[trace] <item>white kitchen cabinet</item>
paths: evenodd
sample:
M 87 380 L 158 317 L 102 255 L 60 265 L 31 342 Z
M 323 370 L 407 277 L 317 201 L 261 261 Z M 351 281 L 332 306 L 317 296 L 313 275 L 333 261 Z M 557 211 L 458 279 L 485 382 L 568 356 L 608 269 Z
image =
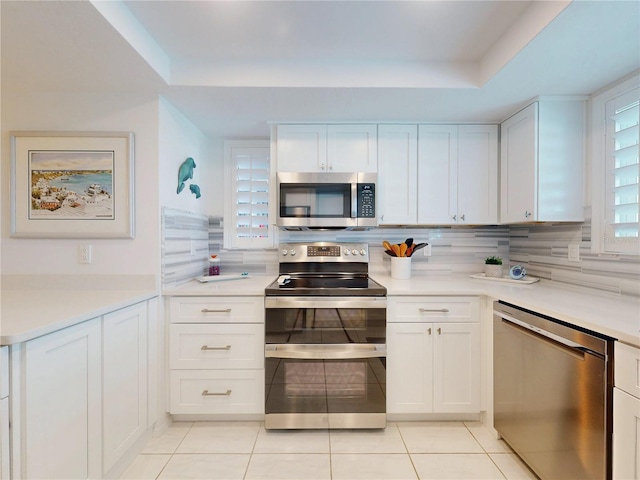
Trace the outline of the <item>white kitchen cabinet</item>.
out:
M 23 385 L 23 398 L 20 407 L 23 416 L 21 436 L 23 462 L 20 478 L 31 479 L 71 479 L 102 478 L 101 459 L 102 402 L 101 369 L 101 324 L 99 318 L 28 341 L 24 345 L 22 364 L 24 368 Z
M 635 348 L 616 341 L 615 348 L 615 361 L 613 415 L 613 480 L 640 480 L 640 349 Z
M 348 124 L 332 125 L 297 124 L 291 125 L 286 124 L 277 126 L 277 170 L 284 172 L 377 172 L 377 125 Z
M 27 341 L 10 345 L 11 405 L 11 442 L 12 478 L 37 479 L 79 479 L 112 477 L 121 474 L 128 456 L 140 445 L 156 417 L 148 414 L 148 398 L 158 398 L 148 390 L 157 387 L 158 381 L 149 376 L 150 369 L 156 372 L 156 357 L 149 357 L 149 352 L 157 354 L 155 333 L 152 341 L 148 333 L 157 329 L 157 299 L 150 299 Z
M 169 335 L 170 383 L 170 413 L 175 415 L 220 416 L 226 419 L 254 417 L 259 419 L 264 413 L 264 310 L 263 297 L 173 297 L 169 299 L 170 327 Z
M 532 103 L 501 124 L 501 166 L 500 219 L 501 223 L 513 223 L 555 221 L 583 221 L 583 176 L 585 156 L 585 102 L 581 100 L 541 99 Z
M 9 439 L 9 367 L 8 346 L 2 346 L 0 349 L 0 480 L 8 480 L 10 477 L 10 462 Z
M 418 138 L 417 125 L 378 125 L 378 173 L 377 198 L 379 214 L 378 219 L 378 225 L 413 225 L 417 224 L 418 201 L 417 190 L 418 186 L 417 177 L 417 160 Z
M 148 395 L 147 388 L 147 348 L 148 332 L 147 303 L 140 303 L 103 316 L 103 474 L 107 474 L 115 464 L 136 442 L 145 432 L 147 428 Z
M 420 125 L 418 133 L 418 224 L 452 225 L 459 224 L 497 224 L 498 187 L 498 134 L 496 125 Z
M 481 375 L 479 301 L 477 297 L 389 297 L 387 320 L 387 412 L 390 418 L 411 419 L 405 415 L 436 414 L 476 414 L 480 413 Z

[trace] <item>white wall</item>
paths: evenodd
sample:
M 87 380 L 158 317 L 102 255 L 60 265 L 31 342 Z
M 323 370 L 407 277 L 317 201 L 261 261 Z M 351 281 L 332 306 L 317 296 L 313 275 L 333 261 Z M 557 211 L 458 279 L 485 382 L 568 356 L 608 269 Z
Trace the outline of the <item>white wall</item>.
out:
M 158 117 L 159 101 L 155 94 L 46 93 L 19 93 L 2 91 L 2 162 L 1 187 L 2 247 L 0 267 L 2 274 L 85 274 L 152 275 L 158 279 L 160 274 L 159 217 Z M 135 239 L 36 239 L 10 238 L 10 172 L 11 156 L 9 131 L 132 131 L 135 136 Z M 92 244 L 93 262 L 89 265 L 77 263 L 77 250 L 80 243 Z
M 174 208 L 186 211 L 208 215 L 221 214 L 223 210 L 218 204 L 222 202 L 221 191 L 223 187 L 222 170 L 222 150 L 218 155 L 211 143 L 202 132 L 168 101 L 161 97 L 159 104 L 159 153 L 160 175 L 159 187 L 160 205 Z M 187 181 L 183 190 L 177 195 L 178 179 L 178 173 L 181 165 L 189 157 L 194 159 L 196 167 L 193 171 L 193 179 Z M 191 183 L 200 186 L 201 197 L 198 199 L 190 190 Z

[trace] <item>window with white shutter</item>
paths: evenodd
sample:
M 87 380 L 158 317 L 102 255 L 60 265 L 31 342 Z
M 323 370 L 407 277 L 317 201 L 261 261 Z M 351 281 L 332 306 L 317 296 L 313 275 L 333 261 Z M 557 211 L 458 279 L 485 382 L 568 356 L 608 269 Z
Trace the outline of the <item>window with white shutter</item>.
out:
M 640 89 L 636 88 L 606 102 L 605 147 L 605 199 L 603 251 L 611 253 L 640 253 L 640 149 L 639 145 L 640 131 Z
M 224 235 L 225 248 L 268 248 L 273 247 L 273 227 L 269 221 L 270 169 L 270 149 L 268 140 L 235 140 L 224 142 L 226 183 L 225 189 L 228 193 L 225 197 L 225 212 Z

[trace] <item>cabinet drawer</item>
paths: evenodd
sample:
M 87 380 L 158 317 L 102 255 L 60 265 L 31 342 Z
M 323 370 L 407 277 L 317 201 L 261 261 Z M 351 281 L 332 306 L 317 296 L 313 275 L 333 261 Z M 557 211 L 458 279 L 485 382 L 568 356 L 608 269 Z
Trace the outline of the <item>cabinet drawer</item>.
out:
M 240 369 L 263 368 L 264 362 L 264 326 L 260 324 L 172 324 L 170 328 L 170 369 Z
M 170 376 L 170 389 L 171 393 L 170 406 L 170 414 L 264 414 L 264 369 L 256 370 L 239 370 L 229 371 L 207 370 L 172 370 Z
M 264 304 L 263 297 L 179 297 L 171 297 L 170 302 L 170 322 L 175 323 L 264 323 Z
M 408 297 L 394 298 L 390 297 L 388 301 L 387 318 L 388 323 L 425 322 L 479 322 L 479 301 L 477 297 Z
M 616 387 L 640 399 L 640 349 L 618 342 L 616 342 L 614 349 L 615 360 L 614 365 L 615 365 L 614 382 Z

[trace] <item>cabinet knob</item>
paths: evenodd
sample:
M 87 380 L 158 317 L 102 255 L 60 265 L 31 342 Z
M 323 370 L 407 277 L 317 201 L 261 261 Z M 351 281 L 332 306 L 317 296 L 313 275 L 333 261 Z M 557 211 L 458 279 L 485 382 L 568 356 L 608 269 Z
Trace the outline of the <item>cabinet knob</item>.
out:
M 465 221 L 465 214 L 461 215 L 461 220 L 464 221 Z
M 457 215 L 453 215 L 452 217 L 453 221 L 456 221 L 457 219 Z

